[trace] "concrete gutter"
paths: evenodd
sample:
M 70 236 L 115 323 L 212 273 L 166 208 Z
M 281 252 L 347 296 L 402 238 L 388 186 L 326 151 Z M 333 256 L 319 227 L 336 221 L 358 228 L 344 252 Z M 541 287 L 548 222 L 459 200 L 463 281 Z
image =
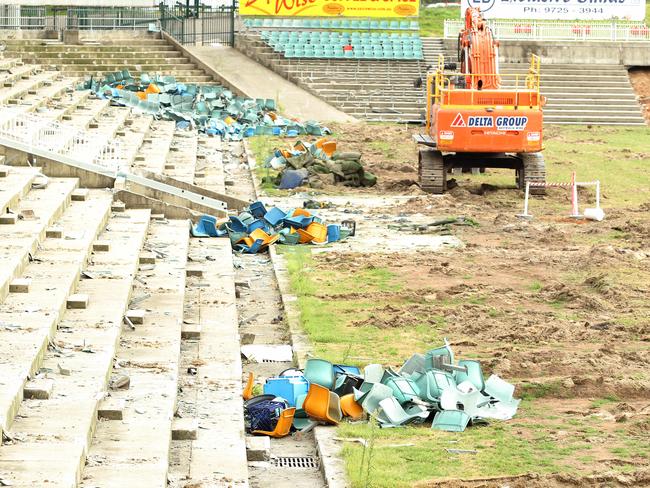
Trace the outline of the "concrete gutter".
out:
M 288 271 L 283 256 L 277 253 L 274 246 L 269 246 L 269 252 L 279 289 L 291 340 L 295 363 L 300 369 L 304 369 L 306 361 L 313 351 L 312 346 L 300 323 L 300 311 L 297 303 L 298 299 L 296 295 L 292 293 Z M 332 427 L 319 426 L 314 429 L 314 434 L 317 450 L 321 461 L 320 466 L 326 485 L 330 488 L 348 488 L 350 484 L 346 476 L 344 464 L 340 456 L 341 448 L 340 444 L 332 438 L 336 436 L 336 429 Z M 254 175 L 254 169 L 256 165 L 256 161 L 247 142 L 244 142 L 247 160 L 253 183 L 255 195 L 258 200 L 262 194 L 262 190 Z

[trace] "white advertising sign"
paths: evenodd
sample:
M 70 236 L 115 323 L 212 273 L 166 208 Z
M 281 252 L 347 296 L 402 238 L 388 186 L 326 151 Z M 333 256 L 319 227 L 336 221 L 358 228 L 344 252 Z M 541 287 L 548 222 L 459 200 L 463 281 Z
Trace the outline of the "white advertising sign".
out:
M 646 0 L 461 0 L 461 18 L 467 7 L 480 7 L 486 19 L 522 19 L 595 20 L 623 19 L 630 20 L 644 20 L 646 9 Z

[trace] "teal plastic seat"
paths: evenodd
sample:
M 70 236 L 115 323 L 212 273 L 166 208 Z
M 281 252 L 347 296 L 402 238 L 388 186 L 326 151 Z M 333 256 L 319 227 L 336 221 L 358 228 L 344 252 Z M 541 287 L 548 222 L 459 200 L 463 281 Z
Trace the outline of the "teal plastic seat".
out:
M 455 380 L 457 384 L 459 384 L 465 381 L 469 381 L 478 391 L 483 391 L 485 387 L 485 384 L 479 361 L 469 360 L 460 360 L 457 366 L 466 367 L 468 372 L 456 371 L 455 374 Z
M 437 403 L 444 390 L 449 389 L 456 389 L 456 384 L 451 373 L 437 370 L 429 370 L 422 374 L 417 373 L 412 377 L 417 387 L 420 398 L 425 401 Z
M 355 388 L 353 391 L 356 401 L 361 404 L 362 407 L 367 413 L 372 414 L 379 408 L 379 403 L 385 399 L 393 396 L 393 392 L 391 388 L 380 383 L 370 383 L 364 382 L 359 390 Z
M 367 20 L 363 20 L 359 22 L 359 28 L 362 29 L 366 30 L 370 28 L 370 22 Z
M 399 25 L 399 29 L 404 30 L 410 29 L 409 28 L 409 22 L 407 21 L 400 21 Z
M 389 22 L 385 20 L 381 20 L 383 21 L 380 21 L 380 29 L 385 30 L 387 30 L 389 27 Z
M 395 377 L 390 377 L 385 380 L 382 383 L 391 388 L 396 399 L 401 405 L 419 399 L 419 390 L 415 382 L 410 379 L 397 376 Z
M 427 418 L 429 414 L 426 408 L 419 405 L 415 405 L 405 410 L 394 397 L 388 397 L 379 402 L 379 408 L 381 409 L 377 415 L 377 419 L 382 427 L 394 427 L 416 422 L 422 422 Z
M 308 359 L 306 365 L 304 375 L 307 380 L 311 383 L 315 383 L 329 389 L 333 388 L 335 381 L 335 377 L 333 365 L 328 361 L 320 359 Z
M 398 21 L 391 21 L 389 25 L 389 29 L 393 30 L 397 30 L 400 29 L 400 25 Z
M 428 368 L 443 369 L 442 363 L 449 364 L 454 364 L 454 354 L 445 338 L 445 345 L 435 349 L 426 352 L 425 357 L 425 366 Z
M 337 29 L 341 27 L 341 21 L 336 19 L 335 19 L 331 21 L 331 28 L 333 29 Z
M 370 21 L 370 23 L 369 28 L 374 30 L 380 28 L 380 24 L 379 21 L 373 20 L 374 21 Z
M 364 369 L 363 377 L 365 382 L 375 383 L 379 383 L 382 381 L 384 374 L 384 367 L 380 364 L 368 364 Z
M 351 20 L 350 23 L 350 28 L 353 29 L 359 29 L 361 28 L 359 20 Z
M 432 423 L 432 429 L 453 432 L 463 432 L 469 423 L 470 417 L 465 412 L 458 410 L 446 410 L 437 412 Z
M 341 21 L 341 23 L 340 28 L 345 29 L 349 29 L 351 28 L 351 24 L 350 20 L 346 19 L 345 19 Z
M 425 373 L 425 357 L 421 354 L 415 353 L 406 361 L 400 369 L 399 372 L 402 375 L 410 375 L 417 372 L 420 373 Z
M 331 28 L 331 21 L 327 19 L 325 19 L 321 21 L 321 28 L 327 29 Z

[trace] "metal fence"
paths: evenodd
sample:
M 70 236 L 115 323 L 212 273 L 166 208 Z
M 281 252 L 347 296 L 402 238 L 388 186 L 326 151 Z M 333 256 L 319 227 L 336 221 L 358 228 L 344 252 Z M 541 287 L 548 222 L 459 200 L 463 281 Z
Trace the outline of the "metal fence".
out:
M 60 7 L 5 5 L 0 5 L 0 30 L 52 30 L 56 31 L 71 30 L 156 30 L 160 27 L 183 44 L 206 44 L 217 43 L 234 46 L 236 0 L 228 0 L 230 4 L 212 7 L 202 4 L 176 4 L 168 7 L 164 4 L 154 7 Z
M 650 41 L 650 28 L 643 23 L 617 20 L 609 21 L 582 21 L 578 22 L 566 21 L 498 20 L 487 20 L 488 24 L 497 38 L 501 40 L 542 40 L 575 41 Z M 465 26 L 462 20 L 445 20 L 444 27 L 444 38 L 456 38 L 459 31 Z
M 160 22 L 162 30 L 166 32 L 182 44 L 197 45 L 211 44 L 216 43 L 233 46 L 235 33 L 235 16 L 237 9 L 237 4 L 233 2 L 229 5 L 225 5 L 214 8 L 202 7 L 198 9 L 190 9 L 188 16 L 186 8 L 180 13 L 163 7 Z

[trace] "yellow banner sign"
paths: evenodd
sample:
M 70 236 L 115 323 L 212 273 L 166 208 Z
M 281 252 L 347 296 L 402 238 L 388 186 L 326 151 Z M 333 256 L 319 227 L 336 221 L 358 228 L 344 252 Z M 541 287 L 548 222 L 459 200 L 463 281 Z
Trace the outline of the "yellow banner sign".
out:
M 289 17 L 295 16 L 308 17 L 356 17 L 393 18 L 418 16 L 419 10 L 419 0 L 240 0 L 239 13 L 243 16 L 266 16 Z

